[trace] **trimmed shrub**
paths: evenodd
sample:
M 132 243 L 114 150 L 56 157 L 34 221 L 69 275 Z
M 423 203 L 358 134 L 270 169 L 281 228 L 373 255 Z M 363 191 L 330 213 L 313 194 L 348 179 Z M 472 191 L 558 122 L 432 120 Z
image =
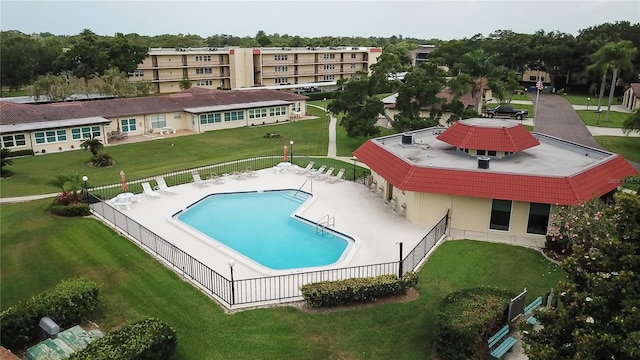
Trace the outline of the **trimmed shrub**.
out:
M 26 150 L 21 150 L 11 151 L 8 157 L 15 157 L 30 156 L 34 156 L 34 151 L 31 149 L 24 149 Z
M 53 214 L 60 216 L 68 217 L 72 217 L 87 216 L 91 214 L 89 206 L 87 204 L 79 203 L 72 204 L 66 205 L 60 205 L 54 203 L 47 208 Z
M 446 296 L 441 302 L 436 315 L 434 347 L 439 358 L 445 360 L 485 359 L 488 354 L 487 339 L 506 323 L 508 305 L 512 296 L 509 291 L 489 288 L 475 288 L 458 291 Z
M 2 335 L 0 342 L 2 346 L 12 349 L 18 349 L 24 346 L 28 342 L 38 337 L 39 331 L 39 322 L 42 317 L 48 316 L 61 327 L 65 327 L 76 324 L 88 319 L 98 308 L 99 302 L 99 288 L 98 284 L 85 278 L 78 278 L 63 281 L 53 288 L 34 296 L 25 303 L 13 306 L 0 313 L 0 331 Z
M 303 285 L 300 289 L 304 300 L 312 307 L 317 307 L 332 306 L 352 303 L 357 302 L 371 302 L 381 297 L 406 293 L 407 288 L 417 285 L 418 278 L 417 274 L 410 272 L 405 275 L 402 279 L 395 275 L 384 275 L 375 277 L 361 278 L 356 278 L 334 281 L 327 281 Z
M 84 349 L 71 355 L 69 359 L 74 360 L 88 359 L 97 360 L 117 360 L 121 359 L 134 360 L 145 360 L 168 359 L 173 358 L 177 344 L 177 339 L 175 330 L 168 325 L 154 318 L 147 318 L 126 326 L 119 330 L 107 334 L 103 337 L 92 342 Z

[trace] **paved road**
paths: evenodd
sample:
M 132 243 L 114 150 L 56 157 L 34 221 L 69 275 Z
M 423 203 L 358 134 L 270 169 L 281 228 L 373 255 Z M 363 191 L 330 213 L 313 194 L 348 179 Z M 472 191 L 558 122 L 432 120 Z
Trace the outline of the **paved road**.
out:
M 546 94 L 539 94 L 538 107 L 535 114 L 534 125 L 534 131 L 558 137 L 584 145 L 600 149 L 604 149 L 593 137 L 570 103 L 561 96 Z

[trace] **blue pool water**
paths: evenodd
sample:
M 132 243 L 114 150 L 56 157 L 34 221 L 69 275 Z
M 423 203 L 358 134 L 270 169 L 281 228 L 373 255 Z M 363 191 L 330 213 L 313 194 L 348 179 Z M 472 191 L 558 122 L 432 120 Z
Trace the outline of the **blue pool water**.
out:
M 279 190 L 275 191 L 217 194 L 210 195 L 173 217 L 217 241 L 270 269 L 281 270 L 329 265 L 339 260 L 353 240 L 332 232 L 317 233 L 315 225 L 291 216 L 304 202 L 310 198 L 309 194 L 292 190 Z

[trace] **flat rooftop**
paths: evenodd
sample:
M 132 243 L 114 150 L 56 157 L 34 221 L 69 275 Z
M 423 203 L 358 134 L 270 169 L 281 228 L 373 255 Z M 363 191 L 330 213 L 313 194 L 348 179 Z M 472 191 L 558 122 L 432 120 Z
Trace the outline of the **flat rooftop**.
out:
M 556 177 L 569 176 L 596 165 L 602 160 L 616 154 L 605 151 L 569 142 L 559 138 L 539 133 L 531 133 L 541 144 L 502 158 L 491 157 L 490 168 L 492 173 L 502 173 Z M 478 170 L 478 161 L 476 156 L 472 156 L 436 138 L 447 129 L 443 126 L 409 132 L 413 137 L 413 144 L 403 144 L 402 140 L 403 134 L 397 134 L 372 140 L 388 151 L 410 163 L 420 167 L 430 167 L 455 170 L 466 170 L 471 171 Z M 519 121 L 484 118 L 467 119 L 466 122 L 479 126 L 500 128 L 505 127 L 519 126 Z

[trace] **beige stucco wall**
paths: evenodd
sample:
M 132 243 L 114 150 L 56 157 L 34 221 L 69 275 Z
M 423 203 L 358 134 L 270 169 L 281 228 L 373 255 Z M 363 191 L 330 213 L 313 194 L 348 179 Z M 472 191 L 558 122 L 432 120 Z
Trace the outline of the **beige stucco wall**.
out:
M 538 248 L 544 247 L 545 236 L 526 233 L 529 214 L 529 203 L 513 201 L 511 213 L 509 231 L 503 231 L 489 229 L 492 203 L 492 199 L 480 198 L 442 194 L 422 193 L 398 190 L 373 171 L 371 179 L 379 190 L 378 195 L 382 201 L 393 200 L 404 208 L 404 215 L 411 223 L 424 225 L 428 227 L 435 225 L 449 209 L 450 213 L 449 237 L 454 239 L 463 238 L 505 243 Z
M 622 105 L 629 110 L 633 110 L 640 109 L 640 99 L 635 96 L 632 88 L 628 88 L 624 93 L 623 96 L 623 100 Z
M 233 88 L 251 87 L 254 86 L 254 66 L 253 49 L 245 48 L 235 48 L 233 50 L 234 54 L 230 54 L 229 57 L 230 82 L 228 87 Z
M 53 143 L 36 144 L 35 135 L 36 132 L 40 132 L 40 130 L 32 132 L 24 132 L 28 147 L 32 148 L 35 154 L 49 154 L 59 152 L 76 150 L 81 149 L 80 145 L 85 139 L 81 139 L 73 140 L 71 130 L 75 128 L 91 126 L 99 126 L 101 135 L 97 138 L 102 141 L 103 144 L 107 144 L 107 133 L 104 125 L 100 124 L 101 125 L 95 125 L 75 126 L 64 128 L 66 132 L 66 140 Z M 41 131 L 50 131 L 61 130 L 61 129 L 47 129 Z M 27 148 L 25 146 L 17 149 L 15 150 Z

